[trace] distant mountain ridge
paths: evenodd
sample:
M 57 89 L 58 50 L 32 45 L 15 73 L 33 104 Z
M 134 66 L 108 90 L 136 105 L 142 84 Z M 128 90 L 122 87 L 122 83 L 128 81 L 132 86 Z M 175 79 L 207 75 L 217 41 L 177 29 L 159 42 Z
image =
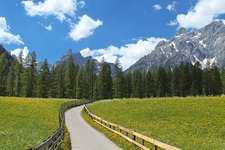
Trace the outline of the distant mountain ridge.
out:
M 75 52 L 75 53 L 70 49 L 66 51 L 63 56 L 62 56 L 56 61 L 55 65 L 57 65 L 61 63 L 66 62 L 70 56 L 72 56 L 74 60 L 74 63 L 80 67 L 84 67 L 88 61 L 89 60 L 94 60 L 96 68 L 96 72 L 99 72 L 100 64 L 100 62 L 99 62 L 91 56 L 85 57 L 82 56 L 80 52 Z M 106 62 L 110 65 L 112 74 L 113 76 L 115 73 L 115 65 L 112 63 L 110 63 Z
M 139 71 L 156 70 L 159 66 L 168 67 L 173 67 L 177 66 L 181 62 L 185 62 L 194 64 L 195 62 L 199 61 L 203 68 L 207 65 L 215 63 L 219 67 L 225 67 L 225 24 L 221 21 L 215 21 L 210 24 L 198 30 L 192 31 L 188 31 L 184 28 L 180 28 L 178 32 L 173 37 L 170 41 L 160 41 L 153 51 L 149 54 L 141 58 L 134 64 L 129 68 L 128 67 L 127 71 L 132 71 L 139 70 Z

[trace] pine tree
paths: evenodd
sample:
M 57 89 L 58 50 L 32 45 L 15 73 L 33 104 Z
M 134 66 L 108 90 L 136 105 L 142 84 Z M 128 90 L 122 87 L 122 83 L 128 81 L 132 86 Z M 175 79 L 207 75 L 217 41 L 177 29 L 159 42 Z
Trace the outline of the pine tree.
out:
M 49 80 L 50 82 L 50 73 L 49 66 L 47 60 L 46 58 L 39 72 L 38 80 L 37 85 L 38 83 L 37 90 L 37 96 L 40 97 L 47 98 L 49 95 L 50 88 L 49 90 L 50 85 Z
M 58 93 L 57 92 L 57 82 L 58 82 L 56 78 L 56 74 L 55 67 L 53 66 L 50 71 L 49 87 L 49 97 L 56 98 Z
M 201 95 L 202 93 L 202 73 L 201 66 L 199 62 L 198 62 L 193 66 L 191 66 L 191 76 L 192 80 L 191 89 L 191 95 L 195 96 L 197 95 Z
M 79 99 L 87 99 L 89 98 L 88 91 L 90 89 L 86 88 L 88 87 L 88 83 L 85 73 L 85 68 L 81 68 L 81 70 L 80 68 L 76 77 L 76 98 Z
M 180 74 L 178 66 L 177 68 L 176 66 L 172 72 L 171 87 L 173 97 L 174 96 L 180 96 L 180 91 L 179 87 L 181 86 L 179 86 L 180 82 L 180 78 L 179 80 L 180 76 L 179 74 Z
M 23 76 L 23 96 L 28 97 L 35 97 L 36 95 L 36 83 L 37 71 L 36 64 L 37 66 L 36 58 L 36 54 L 37 53 L 33 52 L 29 55 L 28 56 L 25 61 L 25 68 Z
M 126 99 L 127 98 L 131 98 L 132 96 L 132 79 L 131 81 L 132 73 L 131 72 L 127 72 L 129 73 L 125 74 L 125 90 L 124 91 Z
M 203 92 L 205 96 L 206 96 L 210 95 L 211 91 L 211 75 L 210 70 L 208 67 L 204 69 L 203 72 Z
M 138 71 L 136 71 L 133 73 L 132 80 L 132 85 L 133 97 L 142 98 L 144 97 L 144 93 L 143 82 L 144 81 L 143 78 L 142 73 Z
M 215 65 L 213 65 L 211 69 L 211 94 L 215 96 L 216 95 L 221 95 L 222 93 L 222 82 L 219 70 L 217 66 Z
M 115 76 L 113 84 L 114 93 L 114 97 L 117 98 L 123 98 L 124 96 L 124 76 L 122 71 L 122 67 L 120 62 L 118 58 L 117 58 L 115 62 Z
M 1 96 L 5 96 L 6 94 L 6 82 L 7 74 L 8 62 L 6 53 L 2 53 L 4 54 L 1 54 L 0 59 L 0 94 Z
M 88 61 L 85 67 L 85 76 L 87 83 L 85 89 L 86 87 L 87 91 L 86 94 L 88 99 L 94 99 L 94 86 L 96 78 L 97 78 L 95 72 L 95 64 L 94 60 L 88 60 Z
M 100 100 L 101 99 L 111 99 L 113 95 L 112 94 L 112 83 L 111 70 L 110 65 L 105 62 L 103 57 L 103 59 L 100 65 L 100 71 L 98 77 L 98 84 L 99 89 L 98 91 Z
M 15 61 L 15 73 L 14 88 L 15 96 L 17 96 L 17 97 L 22 95 L 22 80 L 23 68 L 23 64 L 22 66 L 23 62 L 23 53 L 21 50 L 19 57 L 18 56 L 18 61 Z
M 167 74 L 165 68 L 161 67 L 160 66 L 157 70 L 156 75 L 157 95 L 159 97 L 164 97 L 166 96 L 167 86 L 164 85 L 167 85 Z
M 180 85 L 179 83 L 180 93 L 182 95 L 179 95 L 185 97 L 190 94 L 191 85 L 191 81 L 190 74 L 189 64 L 185 64 L 182 62 L 179 67 L 180 75 Z
M 75 76 L 76 76 L 74 60 L 72 56 L 71 55 L 68 59 L 67 64 L 66 62 L 65 78 L 65 94 L 67 98 L 75 98 Z
M 155 88 L 154 84 L 154 80 L 151 72 L 149 71 L 148 71 L 145 78 L 145 82 L 146 86 L 145 91 L 145 97 L 150 98 L 148 97 L 153 97 L 154 95 L 154 88 Z
M 56 81 L 55 79 L 56 83 L 55 82 L 56 86 L 56 89 L 57 93 L 56 97 L 59 98 L 64 98 L 65 96 L 65 86 L 64 81 L 65 75 L 65 71 L 64 67 L 65 69 L 65 64 L 63 63 L 58 65 L 57 65 L 55 69 L 55 77 Z
M 7 87 L 6 85 L 7 90 L 6 88 L 7 92 L 7 95 L 10 96 L 15 96 L 14 86 L 15 80 L 15 68 L 16 60 L 14 60 L 11 65 L 7 81 Z
M 224 95 L 225 93 L 225 69 L 224 67 L 221 71 L 221 75 L 222 85 L 222 89 Z

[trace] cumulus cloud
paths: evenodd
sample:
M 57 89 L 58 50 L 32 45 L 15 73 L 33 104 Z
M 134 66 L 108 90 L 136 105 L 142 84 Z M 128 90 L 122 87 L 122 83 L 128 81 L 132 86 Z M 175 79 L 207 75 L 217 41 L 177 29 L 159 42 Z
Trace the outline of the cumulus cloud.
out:
M 44 26 L 45 29 L 49 31 L 52 31 L 52 26 L 50 25 L 46 26 Z
M 78 6 L 81 8 L 82 8 L 86 5 L 85 1 L 81 0 L 78 2 Z
M 191 28 L 195 28 L 197 29 L 203 27 L 208 24 L 215 20 L 218 20 L 219 16 L 223 14 L 225 14 L 225 0 L 210 0 L 212 1 L 206 0 L 199 0 L 195 6 L 191 9 L 189 10 L 187 14 L 181 14 L 177 15 L 177 21 L 180 27 Z
M 157 5 L 153 5 L 153 8 L 156 10 L 161 10 L 162 8 L 160 4 L 155 4 Z
M 174 26 L 178 24 L 176 20 L 172 20 L 168 23 L 167 24 L 167 25 L 172 26 Z
M 174 0 L 171 5 L 170 3 L 167 7 L 167 10 L 172 11 L 176 10 L 175 9 L 176 2 Z
M 28 56 L 29 52 L 28 48 L 26 46 L 23 48 L 18 48 L 9 52 L 11 53 L 9 54 L 14 55 L 18 58 L 22 50 L 23 58 L 24 59 Z
M 75 17 L 75 12 L 77 9 L 77 0 L 48 0 L 40 1 L 37 3 L 36 3 L 32 0 L 25 0 L 21 2 L 24 7 L 25 10 L 27 15 L 32 17 L 37 16 L 45 16 L 43 17 L 51 16 L 55 16 L 58 20 L 63 21 L 66 19 L 66 16 Z
M 78 40 L 86 38 L 93 34 L 95 29 L 104 24 L 103 23 L 101 20 L 95 20 L 90 17 L 86 14 L 82 16 L 77 24 L 73 26 L 69 34 L 70 37 L 75 41 L 80 41 Z
M 144 40 L 142 39 L 139 40 L 135 43 L 126 44 L 125 46 L 117 47 L 112 45 L 107 47 L 108 48 L 98 49 L 92 50 L 88 48 L 86 48 L 80 51 L 80 52 L 84 57 L 91 56 L 98 60 L 100 62 L 103 56 L 107 62 L 109 62 L 114 63 L 117 57 L 119 57 L 124 70 L 126 70 L 127 69 L 139 59 L 145 55 L 146 55 L 152 52 L 157 44 L 161 41 L 164 40 L 166 41 L 166 39 L 162 38 L 156 38 L 152 37 Z
M 3 44 L 16 44 L 21 45 L 21 44 L 23 45 L 24 43 L 21 38 L 20 35 L 15 35 L 10 32 L 10 28 L 8 24 L 7 26 L 7 22 L 5 18 L 4 17 L 0 17 L 0 43 Z

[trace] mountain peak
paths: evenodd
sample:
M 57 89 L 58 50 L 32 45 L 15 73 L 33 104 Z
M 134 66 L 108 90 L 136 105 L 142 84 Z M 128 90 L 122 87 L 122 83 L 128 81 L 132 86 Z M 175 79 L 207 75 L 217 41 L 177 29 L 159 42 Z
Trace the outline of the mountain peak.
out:
M 176 34 L 176 36 L 179 35 L 187 33 L 186 29 L 183 27 L 181 27 Z
M 225 28 L 225 23 L 224 25 L 223 21 L 219 20 L 221 21 L 214 21 L 208 25 L 204 27 L 201 29 L 200 30 L 200 31 L 204 31 L 204 32 L 208 31 L 213 32 L 218 31 L 220 29 Z
M 72 49 L 68 49 L 64 55 L 68 56 L 73 55 Z
M 188 31 L 184 28 L 180 28 L 176 34 L 174 38 L 167 42 L 160 42 L 151 53 L 141 58 L 126 71 L 132 71 L 139 70 L 143 71 L 152 70 L 156 70 L 160 66 L 169 67 L 173 68 L 181 62 L 185 62 L 194 64 L 197 62 L 199 62 L 203 68 L 207 66 L 207 62 L 210 62 L 210 66 L 214 63 L 219 67 L 225 67 L 225 24 L 221 21 L 214 21 L 208 25 L 198 30 L 194 31 Z M 179 35 L 184 34 L 181 36 Z

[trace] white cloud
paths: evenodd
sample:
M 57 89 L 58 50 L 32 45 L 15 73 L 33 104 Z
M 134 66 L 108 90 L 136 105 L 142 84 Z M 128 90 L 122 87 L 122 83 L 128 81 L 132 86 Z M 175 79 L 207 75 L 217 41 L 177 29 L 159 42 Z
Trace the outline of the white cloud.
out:
M 52 31 L 52 26 L 50 25 L 46 26 L 44 26 L 45 29 L 49 31 Z
M 178 22 L 180 27 L 191 28 L 199 28 L 203 27 L 208 24 L 215 20 L 217 20 L 220 15 L 225 14 L 225 0 L 199 0 L 195 6 L 193 7 L 195 8 L 190 9 L 187 14 L 181 14 L 177 15 L 177 22 Z
M 167 10 L 172 11 L 176 10 L 175 9 L 176 2 L 174 0 L 171 5 L 170 3 L 167 7 Z
M 168 23 L 167 24 L 167 25 L 172 26 L 174 26 L 178 24 L 176 20 L 172 20 Z
M 90 17 L 85 14 L 85 15 L 82 16 L 77 24 L 73 26 L 69 34 L 70 37 L 75 41 L 79 41 L 81 39 L 86 38 L 93 34 L 95 29 L 104 24 L 103 23 L 103 22 L 99 20 L 94 20 Z
M 86 5 L 85 1 L 81 0 L 78 2 L 78 6 L 81 8 L 82 8 Z
M 88 48 L 84 49 L 80 51 L 82 55 L 82 56 L 86 57 L 87 56 L 92 56 L 100 62 L 103 56 L 107 62 L 109 62 L 114 63 L 118 55 L 120 58 L 120 60 L 124 70 L 128 69 L 129 67 L 142 57 L 152 52 L 157 44 L 161 41 L 164 40 L 166 41 L 166 39 L 162 38 L 156 38 L 152 37 L 144 40 L 142 39 L 139 40 L 135 43 L 125 44 L 127 45 L 119 47 L 111 46 L 106 47 L 108 48 L 101 49 L 91 50 Z
M 157 5 L 153 5 L 153 8 L 156 10 L 161 10 L 162 8 L 160 4 L 155 4 Z
M 23 56 L 23 60 L 24 59 L 28 56 L 29 52 L 28 48 L 25 46 L 25 47 L 21 49 L 22 48 L 18 48 L 9 52 L 11 53 L 9 54 L 14 55 L 18 58 L 22 50 L 23 54 L 22 52 Z
M 36 3 L 32 0 L 25 0 L 21 2 L 25 9 L 27 15 L 32 16 L 30 17 L 37 16 L 45 16 L 43 17 L 51 16 L 55 16 L 58 20 L 63 21 L 68 17 L 65 16 L 75 17 L 75 12 L 77 9 L 77 0 L 48 0 L 40 1 L 37 3 Z
M 23 45 L 24 43 L 19 35 L 15 35 L 10 32 L 10 28 L 8 24 L 7 26 L 7 22 L 5 18 L 4 17 L 0 17 L 0 43 L 5 44 L 20 44 L 18 45 L 22 44 Z

